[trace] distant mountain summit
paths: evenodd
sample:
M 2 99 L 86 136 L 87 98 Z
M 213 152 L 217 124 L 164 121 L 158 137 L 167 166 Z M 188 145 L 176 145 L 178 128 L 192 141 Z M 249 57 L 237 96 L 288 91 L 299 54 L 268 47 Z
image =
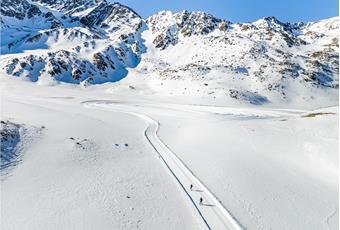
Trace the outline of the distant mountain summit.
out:
M 38 3 L 38 4 L 63 13 L 69 15 L 76 14 L 74 13 L 85 11 L 90 8 L 90 9 L 97 6 L 97 4 L 101 2 L 100 0 L 32 0 L 33 3 Z
M 135 85 L 129 89 L 138 90 L 139 86 L 152 93 L 179 95 L 195 95 L 214 98 L 225 98 L 255 104 L 296 100 L 309 101 L 317 100 L 316 94 L 323 98 L 332 97 L 338 92 L 339 79 L 338 52 L 339 46 L 338 37 L 339 21 L 338 17 L 310 23 L 284 23 L 273 17 L 266 17 L 251 23 L 234 23 L 203 12 L 193 12 L 183 11 L 177 13 L 162 11 L 144 20 L 133 9 L 116 2 L 93 0 L 82 0 L 78 1 L 68 0 L 2 0 L 1 5 L 1 57 L 0 66 L 2 74 L 37 81 L 46 80 L 54 82 L 58 81 L 85 85 L 124 80 L 114 85 L 119 88 L 123 85 Z

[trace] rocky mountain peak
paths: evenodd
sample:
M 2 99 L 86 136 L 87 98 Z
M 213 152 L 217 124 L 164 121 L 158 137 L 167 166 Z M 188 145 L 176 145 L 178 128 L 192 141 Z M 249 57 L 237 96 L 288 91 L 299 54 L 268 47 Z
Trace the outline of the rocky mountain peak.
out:
M 200 35 L 206 34 L 213 31 L 215 29 L 216 29 L 221 21 L 221 19 L 219 19 L 210 14 L 202 12 L 192 12 L 184 11 L 175 15 L 176 24 L 178 28 L 183 35 L 183 36 Z
M 30 18 L 42 16 L 43 14 L 38 7 L 29 3 L 28 1 L 24 0 L 4 0 L 2 1 L 1 2 L 1 7 L 0 11 L 2 16 L 13 17 L 19 20 L 22 20 L 26 18 L 30 19 Z
M 89 27 L 97 26 L 102 27 L 106 27 L 110 25 L 111 24 L 116 24 L 118 21 L 122 24 L 128 25 L 134 20 L 140 21 L 142 20 L 140 16 L 134 11 L 132 9 L 117 2 L 113 3 L 109 3 L 105 1 L 103 1 L 89 13 L 85 16 L 80 19 L 80 22 Z
M 177 43 L 179 36 L 188 37 L 195 35 L 206 35 L 213 31 L 217 29 L 224 31 L 228 30 L 230 22 L 217 18 L 210 14 L 203 12 L 190 12 L 185 10 L 178 13 L 173 13 L 169 11 L 162 11 L 152 16 L 147 19 L 147 23 L 156 37 L 153 43 L 154 43 L 157 48 L 165 49 L 167 47 L 171 44 L 173 45 Z
M 289 23 L 284 23 L 279 20 L 276 17 L 272 16 L 268 16 L 270 17 L 265 17 L 254 22 L 253 24 L 259 28 L 268 28 L 272 29 L 276 31 L 283 31 L 291 33 L 292 31 L 293 26 Z
M 0 18 L 2 23 L 1 25 L 2 27 L 19 26 L 26 26 L 27 23 L 29 27 L 30 26 L 34 26 L 38 28 L 44 28 L 48 27 L 51 28 L 55 28 L 63 24 L 55 17 L 53 13 L 49 12 L 44 12 L 37 6 L 26 0 L 1 0 Z
M 55 10 L 69 14 L 72 14 L 81 11 L 83 11 L 89 8 L 93 7 L 97 5 L 102 1 L 106 1 L 104 0 L 32 0 L 32 2 L 42 5 Z

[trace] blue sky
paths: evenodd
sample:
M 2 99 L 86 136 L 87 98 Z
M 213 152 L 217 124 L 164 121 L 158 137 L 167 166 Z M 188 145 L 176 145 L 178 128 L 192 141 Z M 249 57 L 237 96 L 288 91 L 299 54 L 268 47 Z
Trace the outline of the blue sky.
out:
M 333 17 L 338 15 L 339 4 L 338 0 L 115 0 L 132 8 L 144 18 L 145 18 L 161 10 L 181 11 L 185 9 L 192 11 L 204 11 L 212 14 L 220 18 L 229 20 L 235 22 L 246 22 L 253 21 L 266 16 L 276 16 L 279 20 L 291 22 L 304 21 L 313 21 L 321 19 Z

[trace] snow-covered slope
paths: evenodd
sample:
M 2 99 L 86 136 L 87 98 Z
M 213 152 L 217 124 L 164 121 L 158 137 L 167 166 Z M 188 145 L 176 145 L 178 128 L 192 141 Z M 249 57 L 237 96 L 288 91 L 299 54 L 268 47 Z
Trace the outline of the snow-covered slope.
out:
M 241 229 L 297 229 L 320 230 L 339 229 L 338 210 L 338 138 L 338 107 L 321 108 L 317 110 L 298 110 L 287 107 L 283 109 L 259 107 L 203 106 L 198 98 L 194 106 L 170 97 L 167 102 L 156 96 L 108 95 L 105 91 L 106 85 L 98 85 L 84 89 L 67 83 L 56 87 L 40 86 L 14 79 L 4 78 L 0 85 L 3 95 L 1 102 L 4 109 L 1 120 L 27 127 L 45 127 L 41 136 L 30 146 L 23 146 L 19 163 L 1 182 L 1 229 L 57 229 L 210 229 Z M 14 137 L 18 137 L 16 127 L 6 127 L 1 130 L 13 129 Z M 199 197 L 203 197 L 203 205 L 199 205 Z M 237 223 L 230 225 L 230 219 Z
M 112 85 L 112 92 L 123 91 L 163 95 L 173 95 L 189 97 L 197 97 L 229 104 L 242 102 L 259 105 L 288 103 L 300 105 L 305 103 L 316 106 L 337 104 L 338 98 L 339 71 L 338 38 L 339 21 L 338 17 L 310 23 L 284 23 L 273 17 L 267 17 L 251 23 L 233 23 L 203 12 L 191 12 L 185 11 L 176 13 L 162 11 L 144 20 L 133 10 L 118 3 L 102 0 L 84 0 L 80 1 L 60 0 L 17 0 L 2 2 L 1 15 L 2 26 L 1 35 L 1 49 L 2 57 L 0 63 L 2 74 L 26 79 L 43 84 L 54 84 L 58 82 L 79 83 L 85 85 L 121 81 Z

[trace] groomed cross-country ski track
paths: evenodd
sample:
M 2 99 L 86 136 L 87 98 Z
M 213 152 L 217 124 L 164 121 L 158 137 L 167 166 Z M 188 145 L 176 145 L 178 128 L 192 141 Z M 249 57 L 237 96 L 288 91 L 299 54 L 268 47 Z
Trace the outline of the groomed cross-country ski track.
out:
M 124 113 L 132 115 L 144 120 L 147 125 L 144 134 L 146 139 L 152 146 L 165 166 L 174 177 L 183 191 L 183 192 L 190 200 L 194 208 L 198 213 L 203 223 L 208 229 L 217 230 L 221 229 L 236 230 L 244 229 L 241 225 L 218 199 L 192 171 L 178 158 L 176 154 L 167 147 L 158 136 L 157 134 L 160 125 L 158 121 L 145 114 L 131 110 L 129 106 L 119 107 L 119 104 L 111 103 L 107 103 L 104 101 L 85 101 L 83 103 L 85 107 L 95 109 L 100 109 Z M 204 198 L 202 204 L 200 204 L 200 198 Z M 192 189 L 190 189 L 190 185 L 194 185 Z

